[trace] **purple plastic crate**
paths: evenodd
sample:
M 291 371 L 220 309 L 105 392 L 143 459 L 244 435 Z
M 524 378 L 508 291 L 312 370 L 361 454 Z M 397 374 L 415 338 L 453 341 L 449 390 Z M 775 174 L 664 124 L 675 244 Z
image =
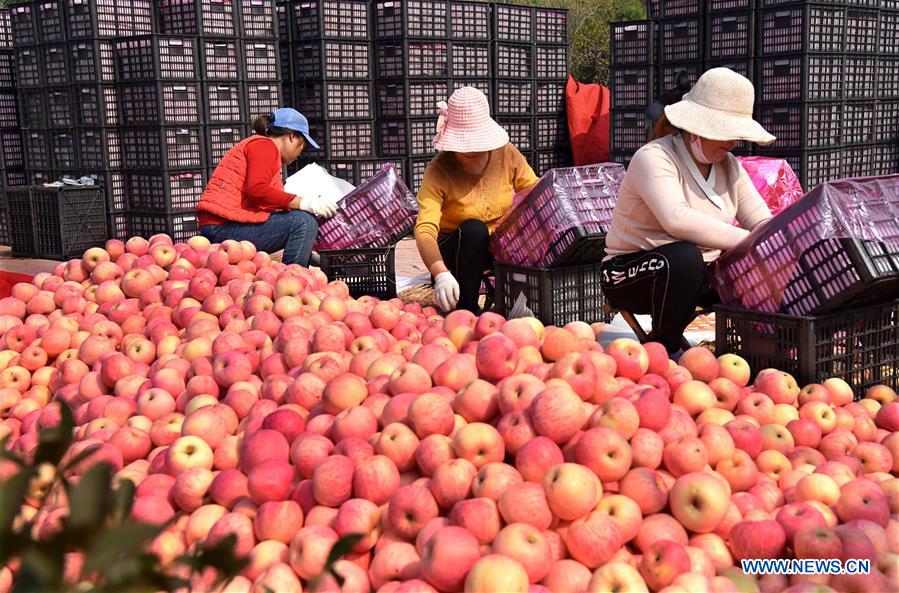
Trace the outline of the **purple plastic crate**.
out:
M 522 266 L 546 268 L 600 260 L 604 254 L 604 238 L 610 224 L 624 170 L 621 165 L 610 163 L 550 170 L 528 194 L 518 197 L 509 212 L 496 228 L 491 238 L 491 249 L 497 261 Z
M 336 215 L 320 225 L 315 249 L 338 249 L 368 247 L 388 247 L 412 231 L 418 212 L 417 200 L 402 180 L 393 165 L 388 164 L 377 174 L 338 201 L 339 209 Z
M 802 315 L 831 311 L 840 307 L 884 300 L 886 296 L 899 292 L 899 175 L 841 180 L 822 184 L 754 232 L 735 248 L 725 253 L 716 264 L 715 283 L 724 304 L 757 311 Z

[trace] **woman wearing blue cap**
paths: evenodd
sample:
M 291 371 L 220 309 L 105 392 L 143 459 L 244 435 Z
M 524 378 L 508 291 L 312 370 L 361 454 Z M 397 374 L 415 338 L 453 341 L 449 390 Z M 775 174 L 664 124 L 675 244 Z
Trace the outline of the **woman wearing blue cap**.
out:
M 251 125 L 255 134 L 235 145 L 221 160 L 203 194 L 197 208 L 200 234 L 216 244 L 226 240 L 251 241 L 257 249 L 271 253 L 284 249 L 282 261 L 287 264 L 308 265 L 312 247 L 318 231 L 317 217 L 330 218 L 337 210 L 336 200 L 320 196 L 302 197 L 285 192 L 282 177 L 282 168 L 296 160 L 307 145 L 315 149 L 320 147 L 310 136 L 308 120 L 293 108 L 281 108 L 272 113 L 257 117 Z

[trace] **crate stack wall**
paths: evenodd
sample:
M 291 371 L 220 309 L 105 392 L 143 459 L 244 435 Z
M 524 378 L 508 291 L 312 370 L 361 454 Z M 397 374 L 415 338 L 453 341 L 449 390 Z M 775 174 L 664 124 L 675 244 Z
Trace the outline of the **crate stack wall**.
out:
M 3 191 L 0 200 L 0 245 L 10 245 L 9 227 L 7 217 L 7 206 L 6 187 L 20 185 L 25 182 L 25 178 L 19 122 L 18 105 L 15 83 L 15 60 L 12 37 L 11 12 L 9 8 L 0 8 L 0 187 Z
M 568 31 L 568 13 L 564 10 L 537 7 L 535 11 L 535 93 L 533 137 L 535 153 L 533 164 L 537 173 L 543 173 L 552 168 L 570 166 L 572 159 L 565 103 L 565 94 L 569 62 Z

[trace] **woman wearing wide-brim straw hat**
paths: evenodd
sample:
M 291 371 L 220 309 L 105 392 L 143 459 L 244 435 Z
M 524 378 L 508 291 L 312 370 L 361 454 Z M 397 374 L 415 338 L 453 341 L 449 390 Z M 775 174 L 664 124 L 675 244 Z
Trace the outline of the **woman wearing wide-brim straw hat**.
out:
M 490 117 L 488 100 L 481 91 L 473 87 L 462 87 L 454 92 L 447 102 L 441 102 L 434 144 L 439 153 L 427 166 L 418 194 L 419 213 L 414 233 L 421 258 L 434 278 L 437 303 L 445 312 L 457 308 L 479 312 L 478 297 L 483 273 L 493 263 L 489 248 L 489 235 L 501 218 L 511 207 L 514 194 L 534 185 L 539 179 L 518 149 L 510 142 L 507 132 Z
M 601 286 L 609 304 L 632 313 L 652 315 L 652 331 L 648 340 L 661 342 L 672 355 L 678 352 L 683 331 L 693 318 L 696 306 L 716 303 L 717 295 L 707 279 L 706 266 L 723 252 L 736 246 L 753 229 L 772 216 L 749 178 L 730 152 L 741 140 L 768 145 L 776 139 L 753 119 L 754 87 L 748 79 L 726 68 L 714 68 L 704 73 L 681 101 L 665 107 L 662 125 L 656 125 L 656 130 L 669 126 L 667 134 L 646 144 L 634 155 L 620 189 L 606 243 L 607 255 L 602 265 Z M 742 228 L 731 225 L 736 218 Z

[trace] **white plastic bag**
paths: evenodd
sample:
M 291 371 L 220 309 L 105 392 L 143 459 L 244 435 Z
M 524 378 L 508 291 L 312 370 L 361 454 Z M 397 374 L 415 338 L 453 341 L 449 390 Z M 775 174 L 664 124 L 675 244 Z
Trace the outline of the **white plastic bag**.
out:
M 305 197 L 320 196 L 330 197 L 337 201 L 354 189 L 354 186 L 346 181 L 330 175 L 327 170 L 315 163 L 311 163 L 287 178 L 284 185 L 285 192 Z

